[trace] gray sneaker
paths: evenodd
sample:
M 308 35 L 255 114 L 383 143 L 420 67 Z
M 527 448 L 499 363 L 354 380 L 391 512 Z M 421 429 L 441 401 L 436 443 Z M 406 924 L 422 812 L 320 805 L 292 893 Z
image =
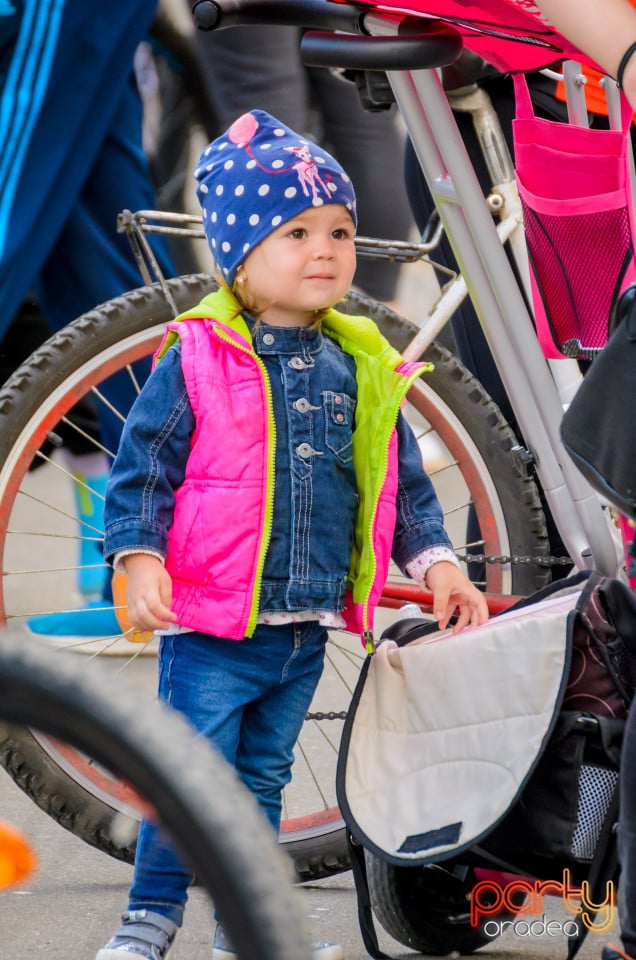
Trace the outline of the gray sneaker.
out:
M 160 914 L 145 910 L 126 911 L 122 916 L 122 924 L 108 944 L 98 951 L 95 960 L 168 960 L 170 949 L 178 929 L 177 924 Z
M 216 928 L 215 937 L 212 954 L 212 960 L 238 960 L 237 955 L 232 947 L 225 931 L 219 922 Z M 313 941 L 311 945 L 312 952 L 311 955 L 312 960 L 344 960 L 344 953 L 341 945 L 320 941 Z M 96 960 L 101 960 L 101 958 L 96 958 Z

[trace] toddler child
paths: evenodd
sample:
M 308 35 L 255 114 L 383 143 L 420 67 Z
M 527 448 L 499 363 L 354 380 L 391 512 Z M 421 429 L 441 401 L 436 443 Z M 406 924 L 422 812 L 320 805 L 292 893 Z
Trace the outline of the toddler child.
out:
M 424 365 L 404 362 L 368 318 L 346 316 L 333 308 L 347 293 L 355 268 L 356 199 L 352 185 L 343 168 L 326 152 L 260 110 L 245 114 L 204 150 L 196 174 L 205 230 L 219 272 L 220 288 L 169 326 L 154 368 L 128 418 L 106 493 L 104 553 L 127 578 L 128 615 L 136 629 L 160 632 L 159 694 L 193 723 L 235 767 L 278 835 L 283 787 L 290 780 L 293 749 L 320 677 L 329 629 L 355 628 L 367 644 L 372 643 L 373 615 L 391 559 L 433 592 L 435 615 L 443 628 L 457 611 L 455 630 L 487 620 L 486 600 L 460 570 L 444 527 L 442 513 L 414 436 L 400 412 L 401 402 Z M 164 960 L 181 922 L 191 876 L 151 822 L 141 823 L 133 881 L 122 925 L 96 960 Z M 236 956 L 221 924 L 217 924 L 212 960 L 231 960 Z M 314 960 L 342 960 L 340 946 L 314 943 Z

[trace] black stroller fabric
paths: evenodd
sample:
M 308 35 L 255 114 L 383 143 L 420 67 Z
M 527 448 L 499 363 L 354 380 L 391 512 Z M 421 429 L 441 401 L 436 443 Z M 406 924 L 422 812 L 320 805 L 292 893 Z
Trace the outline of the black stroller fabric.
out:
M 567 452 L 593 488 L 614 504 L 628 517 L 636 520 L 636 432 L 634 428 L 636 402 L 636 285 L 631 285 L 619 300 L 612 334 L 607 344 L 593 361 L 563 418 L 561 426 L 561 437 Z

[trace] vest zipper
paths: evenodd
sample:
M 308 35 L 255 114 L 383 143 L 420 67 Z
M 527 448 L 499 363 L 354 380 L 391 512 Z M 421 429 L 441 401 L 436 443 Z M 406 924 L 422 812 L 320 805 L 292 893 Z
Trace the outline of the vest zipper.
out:
M 402 401 L 412 385 L 423 373 L 431 371 L 435 367 L 429 362 L 423 362 L 417 369 L 413 370 L 407 375 L 397 374 L 401 379 L 401 384 L 396 406 L 390 429 L 387 433 L 386 441 L 382 446 L 382 481 L 378 488 L 373 509 L 367 531 L 367 541 L 370 549 L 371 565 L 371 575 L 365 597 L 362 602 L 362 621 L 363 641 L 367 652 L 374 652 L 375 648 L 373 633 L 369 628 L 369 609 L 370 595 L 373 588 L 376 574 L 377 564 L 376 555 L 373 540 L 373 529 L 377 514 L 380 496 L 385 485 L 388 469 L 388 453 L 391 436 L 396 427 Z
M 261 373 L 266 396 L 268 432 L 267 441 L 267 472 L 262 534 L 260 539 L 257 563 L 247 624 L 245 630 L 245 636 L 252 636 L 256 627 L 258 614 L 263 571 L 266 554 L 270 543 L 273 518 L 274 492 L 274 474 L 276 439 L 276 429 L 273 410 L 273 404 L 270 385 L 264 363 L 253 350 L 239 344 L 216 326 L 214 332 L 222 340 L 251 357 L 259 368 Z

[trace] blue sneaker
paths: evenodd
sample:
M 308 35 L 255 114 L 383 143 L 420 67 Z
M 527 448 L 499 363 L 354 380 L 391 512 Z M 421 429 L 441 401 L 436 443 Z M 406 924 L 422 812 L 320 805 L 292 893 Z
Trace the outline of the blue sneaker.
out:
M 217 923 L 212 954 L 212 960 L 239 960 L 234 950 L 222 925 Z M 344 953 L 341 945 L 320 941 L 313 941 L 311 945 L 311 960 L 344 960 Z M 109 958 L 99 958 L 95 960 L 109 960 Z
M 122 925 L 106 946 L 98 951 L 95 960 L 167 960 L 173 942 L 178 929 L 174 922 L 157 913 L 145 910 L 137 910 L 124 913 L 122 917 Z
M 104 498 L 109 474 L 105 473 L 101 475 L 89 477 L 79 472 L 75 472 L 73 488 L 79 526 L 79 550 L 77 578 L 77 586 L 83 596 L 100 596 L 106 584 L 108 572 L 100 547 L 100 540 L 104 527 Z

